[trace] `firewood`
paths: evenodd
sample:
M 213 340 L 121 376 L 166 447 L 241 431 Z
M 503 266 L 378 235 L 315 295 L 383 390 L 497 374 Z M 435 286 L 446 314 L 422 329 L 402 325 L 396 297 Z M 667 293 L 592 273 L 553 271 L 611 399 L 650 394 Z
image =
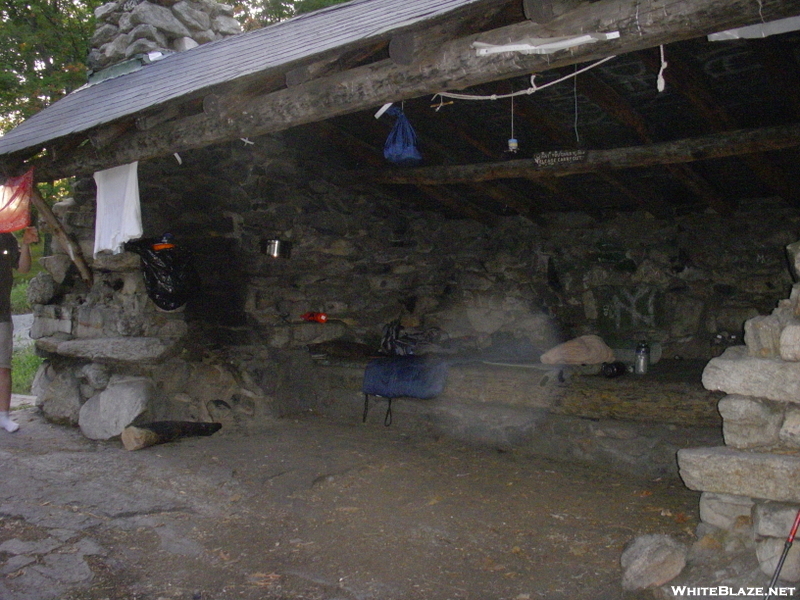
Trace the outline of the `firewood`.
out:
M 129 426 L 122 431 L 121 438 L 124 447 L 130 451 L 137 450 L 158 444 L 169 442 L 184 437 L 209 436 L 218 431 L 222 425 L 218 423 L 170 421 L 161 421 L 138 426 Z

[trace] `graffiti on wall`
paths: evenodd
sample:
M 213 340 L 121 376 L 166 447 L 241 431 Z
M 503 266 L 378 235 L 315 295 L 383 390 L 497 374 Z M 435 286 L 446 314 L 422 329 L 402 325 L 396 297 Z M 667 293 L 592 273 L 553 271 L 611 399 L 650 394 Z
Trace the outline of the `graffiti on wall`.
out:
M 595 289 L 598 302 L 598 316 L 599 324 L 604 331 L 623 331 L 641 329 L 652 329 L 660 327 L 663 323 L 662 295 L 659 289 L 653 286 L 645 285 L 638 286 L 602 286 Z

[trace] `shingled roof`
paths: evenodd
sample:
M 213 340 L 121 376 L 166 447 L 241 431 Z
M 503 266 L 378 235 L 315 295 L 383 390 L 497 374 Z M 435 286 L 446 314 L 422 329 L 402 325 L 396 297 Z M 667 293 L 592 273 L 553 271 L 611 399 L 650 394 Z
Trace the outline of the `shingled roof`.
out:
M 251 32 L 203 45 L 76 91 L 0 138 L 0 171 L 13 175 L 34 166 L 41 181 L 88 174 L 108 168 L 287 130 L 305 140 L 313 161 L 327 146 L 341 180 L 380 187 L 407 200 L 414 195 L 459 215 L 486 221 L 510 211 L 535 218 L 543 211 L 571 209 L 614 210 L 646 209 L 657 215 L 710 209 L 729 214 L 741 196 L 773 195 L 800 207 L 797 149 L 800 145 L 800 32 L 789 31 L 762 39 L 709 42 L 706 35 L 735 27 L 766 23 L 800 14 L 800 0 L 693 0 L 690 4 L 659 0 L 356 0 Z M 387 170 L 382 151 L 391 120 L 372 118 L 381 104 L 402 101 L 424 149 L 425 167 Z M 507 51 L 481 56 L 475 42 L 503 45 L 587 33 L 619 33 L 617 38 L 543 54 Z M 511 102 L 456 102 L 443 108 L 430 94 L 453 89 L 493 97 L 537 85 L 537 93 L 517 97 L 510 115 Z M 579 65 L 610 57 L 614 58 L 571 80 Z M 657 89 L 656 79 L 664 64 L 659 45 L 666 53 L 666 89 Z M 511 116 L 520 151 L 507 152 Z
M 274 69 L 287 70 L 293 63 L 331 51 L 386 38 L 390 33 L 482 1 L 471 0 L 354 0 L 349 2 L 287 20 L 274 25 L 200 46 L 189 51 L 168 55 L 162 59 L 142 66 L 133 72 L 82 87 L 27 120 L 0 138 L 0 155 L 38 148 L 47 143 L 160 105 L 175 99 L 197 93 L 217 85 Z

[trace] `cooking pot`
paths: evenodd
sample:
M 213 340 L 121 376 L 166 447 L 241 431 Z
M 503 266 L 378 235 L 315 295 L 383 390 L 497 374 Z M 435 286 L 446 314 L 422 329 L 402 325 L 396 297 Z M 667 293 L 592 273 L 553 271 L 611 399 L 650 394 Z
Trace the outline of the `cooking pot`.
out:
M 273 258 L 280 258 L 289 259 L 291 252 L 291 242 L 275 239 L 261 241 L 261 252 Z

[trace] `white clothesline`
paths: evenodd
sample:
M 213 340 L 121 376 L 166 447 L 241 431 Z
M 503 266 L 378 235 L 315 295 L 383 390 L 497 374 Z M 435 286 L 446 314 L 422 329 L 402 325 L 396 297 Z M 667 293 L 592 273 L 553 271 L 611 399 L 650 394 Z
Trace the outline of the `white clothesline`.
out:
M 596 62 L 561 78 L 540 86 L 536 85 L 535 80 L 536 74 L 531 74 L 531 87 L 519 91 L 506 94 L 478 95 L 474 95 L 445 92 L 439 92 L 433 95 L 433 100 L 438 96 L 440 99 L 447 98 L 462 100 L 495 100 L 516 97 L 514 96 L 529 95 L 538 91 L 565 81 L 617 57 L 613 55 Z

